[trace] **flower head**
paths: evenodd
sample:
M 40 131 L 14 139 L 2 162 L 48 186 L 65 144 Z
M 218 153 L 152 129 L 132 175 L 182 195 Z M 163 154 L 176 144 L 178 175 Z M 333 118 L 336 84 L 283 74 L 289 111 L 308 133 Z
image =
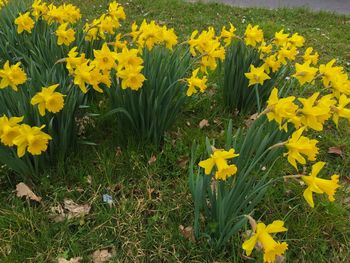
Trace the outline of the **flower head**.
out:
M 284 222 L 280 220 L 277 220 L 267 226 L 263 223 L 258 223 L 254 232 L 252 236 L 247 240 L 243 243 L 242 248 L 247 252 L 245 253 L 249 256 L 258 242 L 263 247 L 264 253 L 264 262 L 268 262 L 271 263 L 275 262 L 276 256 L 280 256 L 285 253 L 288 248 L 288 244 L 285 242 L 280 243 L 280 242 L 274 240 L 271 234 L 283 232 L 287 231 L 288 229 L 284 227 Z
M 313 49 L 312 47 L 308 47 L 305 52 L 303 56 L 302 56 L 304 60 L 304 63 L 308 63 L 309 62 L 311 64 L 316 65 L 318 63 L 318 59 L 319 55 L 318 52 L 316 52 L 313 54 L 312 55 Z
M 55 90 L 59 85 L 60 84 L 56 84 L 48 87 L 43 87 L 41 92 L 38 92 L 31 100 L 31 104 L 34 105 L 38 105 L 39 112 L 41 116 L 44 116 L 46 110 L 53 113 L 57 113 L 57 112 L 61 111 L 64 106 L 64 103 L 63 94 L 59 93 L 60 92 L 55 92 Z
M 19 62 L 14 65 L 10 66 L 9 61 L 6 61 L 5 65 L 4 65 L 3 69 L 0 69 L 0 76 L 1 80 L 0 85 L 0 89 L 3 89 L 9 86 L 15 91 L 19 90 L 18 89 L 17 86 L 22 84 L 26 82 L 27 78 L 26 74 L 20 66 L 22 64 Z
M 56 31 L 55 33 L 58 38 L 57 43 L 59 45 L 64 45 L 69 46 L 75 39 L 75 31 L 71 28 L 67 29 L 68 25 L 68 23 L 63 23 L 65 24 L 60 25 Z
M 308 159 L 308 160 L 312 161 L 316 160 L 316 156 L 318 153 L 318 147 L 315 145 L 319 142 L 318 141 L 314 139 L 310 139 L 304 136 L 302 136 L 302 134 L 305 129 L 306 128 L 300 128 L 300 129 L 294 132 L 291 137 L 287 142 L 286 145 L 287 150 L 288 148 L 288 152 L 283 154 L 285 155 L 283 156 L 288 156 L 288 162 L 292 165 L 297 169 L 298 169 L 297 164 L 297 162 L 301 164 L 306 164 L 306 161 L 304 157 L 305 155 Z
M 256 69 L 254 65 L 251 65 L 250 68 L 250 72 L 244 74 L 249 80 L 249 82 L 248 86 L 252 86 L 253 85 L 258 84 L 262 85 L 263 84 L 265 80 L 270 79 L 270 77 L 266 74 L 264 70 L 265 70 L 264 66 L 258 67 Z
M 336 189 L 340 187 L 339 182 L 339 175 L 334 174 L 333 176 L 332 174 L 331 180 L 322 179 L 317 177 L 318 174 L 325 164 L 325 162 L 318 162 L 312 166 L 312 170 L 309 176 L 302 176 L 302 179 L 307 185 L 308 186 L 303 195 L 308 204 L 313 208 L 314 207 L 313 194 L 314 193 L 316 193 L 321 194 L 326 193 L 328 196 L 329 201 L 333 202 L 335 200 L 334 195 L 335 195 Z
M 230 23 L 230 27 L 228 31 L 224 25 L 222 28 L 220 37 L 224 40 L 225 46 L 226 47 L 230 45 L 235 35 L 236 28 Z
M 221 150 L 214 150 L 213 154 L 206 160 L 200 161 L 199 166 L 205 169 L 205 174 L 209 175 L 212 171 L 215 165 L 217 169 L 217 170 L 215 174 L 215 178 L 218 180 L 225 180 L 229 177 L 237 173 L 237 168 L 235 164 L 230 165 L 227 163 L 227 159 L 231 159 L 236 157 L 240 155 L 235 153 L 234 149 L 230 149 L 229 151 Z
M 13 146 L 13 142 L 16 137 L 20 134 L 19 127 L 19 123 L 23 121 L 24 117 L 12 117 L 8 118 L 8 117 L 4 115 L 5 116 L 0 117 L 0 135 L 1 143 L 2 143 L 7 146 Z
M 250 45 L 254 47 L 258 44 L 257 43 L 263 42 L 264 38 L 264 36 L 263 32 L 259 27 L 258 25 L 253 26 L 250 24 L 249 24 L 246 29 L 244 36 L 245 36 L 244 40 L 245 40 L 246 45 Z
M 44 125 L 40 127 L 30 127 L 30 126 L 26 124 L 22 124 L 19 129 L 20 133 L 14 140 L 13 142 L 17 147 L 17 155 L 21 158 L 25 153 L 27 151 L 33 155 L 39 155 L 43 152 L 47 150 L 48 145 L 48 141 L 52 139 L 51 136 L 41 131 L 45 126 L 46 125 Z
M 201 78 L 198 77 L 199 68 L 198 68 L 192 72 L 192 76 L 191 77 L 186 79 L 186 80 L 188 83 L 188 89 L 186 94 L 187 96 L 191 96 L 195 93 L 197 93 L 197 89 L 195 88 L 199 88 L 200 92 L 202 92 L 202 93 L 206 90 L 207 86 L 206 87 L 207 78 L 208 77 L 204 76 Z
M 31 33 L 32 30 L 34 26 L 34 22 L 32 18 L 30 16 L 30 12 L 25 12 L 27 13 L 21 14 L 20 12 L 19 17 L 18 16 L 15 20 L 15 24 L 17 25 L 17 31 L 19 34 L 23 32 L 24 31 L 28 31 L 26 32 Z
M 299 80 L 300 85 L 304 85 L 306 83 L 310 83 L 314 80 L 315 76 L 318 71 L 318 69 L 310 66 L 310 62 L 306 62 L 302 64 L 297 63 L 295 64 L 296 72 L 293 76 L 294 77 Z
M 108 43 L 104 43 L 101 49 L 101 50 L 93 50 L 95 58 L 94 61 L 95 62 L 97 63 L 97 67 L 103 71 L 108 71 L 112 69 L 112 68 L 116 68 L 116 63 L 117 53 L 114 52 L 110 50 L 107 44 Z

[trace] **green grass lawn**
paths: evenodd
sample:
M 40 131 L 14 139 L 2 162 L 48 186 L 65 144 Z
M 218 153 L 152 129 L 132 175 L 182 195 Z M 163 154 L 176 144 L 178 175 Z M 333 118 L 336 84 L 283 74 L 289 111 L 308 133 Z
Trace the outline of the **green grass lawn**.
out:
M 78 152 L 72 153 L 65 166 L 57 167 L 30 182 L 34 192 L 44 198 L 40 205 L 19 199 L 14 192 L 17 183 L 23 179 L 1 168 L 0 173 L 0 262 L 54 262 L 58 256 L 71 257 L 82 256 L 87 263 L 90 256 L 96 249 L 109 248 L 116 251 L 114 262 L 238 262 L 244 259 L 239 235 L 219 254 L 211 250 L 205 239 L 194 242 L 185 238 L 178 226 L 191 226 L 193 222 L 192 203 L 187 180 L 187 163 L 193 139 L 203 144 L 206 136 L 222 140 L 222 133 L 229 119 L 233 118 L 235 127 L 241 126 L 244 119 L 222 109 L 220 93 L 208 92 L 186 108 L 174 127 L 167 134 L 162 151 L 151 146 L 121 142 L 117 137 L 117 129 L 124 128 L 111 126 L 107 121 L 96 119 L 96 125 L 87 127 L 86 137 L 99 146 L 81 146 Z M 303 187 L 291 180 L 285 183 L 282 179 L 271 188 L 253 217 L 268 223 L 278 219 L 284 219 L 288 229 L 287 240 L 289 249 L 286 255 L 288 262 L 346 262 L 350 257 L 350 202 L 349 198 L 350 140 L 350 127 L 342 122 L 338 131 L 331 125 L 320 135 L 321 152 L 320 159 L 329 162 L 329 171 L 341 174 L 342 188 L 336 196 L 336 202 L 330 203 L 324 198 L 317 197 L 316 208 L 310 209 L 302 196 Z M 312 13 L 303 9 L 289 9 L 269 10 L 250 8 L 236 8 L 218 4 L 187 3 L 179 0 L 121 0 L 127 15 L 127 29 L 133 20 L 153 19 L 174 28 L 183 41 L 195 29 L 203 29 L 211 25 L 218 29 L 231 22 L 242 32 L 248 23 L 260 24 L 268 37 L 281 28 L 291 32 L 298 32 L 307 39 L 306 45 L 312 46 L 320 53 L 321 61 L 325 62 L 334 57 L 350 72 L 350 17 L 324 13 Z M 51 217 L 53 207 L 57 207 L 67 197 L 80 204 L 91 204 L 91 212 L 82 219 L 56 222 Z M 68 2 L 79 5 L 88 19 L 94 17 L 107 6 L 108 0 L 72 0 Z M 276 178 L 293 173 L 292 167 L 282 158 L 277 164 L 273 174 Z M 331 146 L 343 146 L 343 157 L 326 153 Z M 110 206 L 102 201 L 102 194 L 112 195 L 115 204 Z M 97 101 L 93 108 L 96 113 L 104 112 L 104 101 Z M 208 119 L 210 126 L 200 130 L 198 124 L 203 119 Z M 251 262 L 261 261 L 259 253 L 252 255 Z M 213 77 L 210 81 L 213 91 L 219 84 Z M 148 163 L 152 155 L 156 156 L 156 162 Z

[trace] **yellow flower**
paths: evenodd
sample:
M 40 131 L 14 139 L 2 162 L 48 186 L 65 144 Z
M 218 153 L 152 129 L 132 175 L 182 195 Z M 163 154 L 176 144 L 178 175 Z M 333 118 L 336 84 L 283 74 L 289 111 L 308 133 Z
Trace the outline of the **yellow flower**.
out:
M 316 160 L 316 156 L 318 153 L 318 149 L 315 145 L 319 142 L 318 141 L 314 139 L 310 139 L 304 136 L 302 136 L 302 134 L 305 129 L 306 128 L 300 128 L 300 129 L 294 132 L 289 140 L 287 141 L 286 146 L 288 150 L 288 152 L 283 154 L 285 155 L 283 156 L 288 156 L 288 162 L 292 165 L 297 169 L 298 169 L 296 161 L 300 163 L 301 164 L 306 164 L 306 161 L 303 155 L 307 156 L 308 160 L 312 161 Z
M 260 59 L 263 59 L 264 58 L 264 54 L 268 54 L 271 53 L 272 49 L 272 45 L 271 44 L 267 45 L 266 46 L 266 42 L 262 42 L 258 49 L 260 53 Z
M 312 47 L 308 47 L 310 48 L 307 48 L 303 56 L 304 63 L 310 62 L 308 63 L 315 65 L 318 63 L 318 59 L 319 55 L 316 51 L 314 54 L 310 54 L 313 52 L 313 48 Z
M 118 19 L 125 20 L 126 18 L 126 16 L 123 7 L 115 1 L 114 1 L 109 4 L 108 11 L 109 15 L 111 15 L 114 19 Z
M 192 76 L 191 77 L 186 79 L 186 80 L 188 83 L 188 89 L 186 93 L 187 96 L 190 96 L 197 92 L 196 87 L 199 88 L 200 92 L 202 92 L 202 93 L 206 90 L 207 86 L 206 87 L 207 78 L 208 77 L 204 76 L 201 78 L 200 78 L 196 75 L 198 75 L 199 68 L 198 68 L 192 72 Z
M 230 23 L 230 28 L 228 31 L 224 25 L 222 28 L 220 37 L 224 40 L 225 46 L 226 47 L 230 45 L 235 35 L 236 28 Z
M 165 44 L 166 48 L 172 50 L 173 46 L 177 44 L 178 43 L 177 36 L 173 28 L 169 29 L 168 30 L 166 26 L 163 26 L 162 29 L 162 40 Z
M 41 0 L 34 0 L 34 1 L 32 5 L 32 9 L 33 9 L 32 14 L 37 20 L 41 15 L 46 14 L 46 13 L 48 10 L 47 4 Z
M 296 114 L 298 107 L 297 105 L 293 103 L 295 99 L 295 97 L 294 96 L 290 96 L 286 98 L 279 99 L 278 96 L 278 89 L 274 87 L 269 98 L 267 102 L 267 110 L 268 110 L 267 114 L 266 114 L 269 121 L 275 120 L 280 126 L 280 130 L 281 129 L 283 128 L 286 132 L 287 130 L 287 122 L 295 122 L 297 117 Z
M 143 67 L 141 66 L 135 68 L 131 67 L 117 72 L 117 76 L 122 79 L 122 81 L 121 85 L 122 89 L 130 88 L 133 90 L 138 90 L 143 86 L 143 82 L 146 80 L 144 76 L 141 72 L 141 71 Z
M 306 128 L 309 127 L 317 131 L 322 131 L 324 122 L 331 117 L 331 107 L 336 103 L 333 99 L 333 95 L 328 95 L 324 96 L 316 102 L 319 95 L 319 91 L 313 94 L 313 95 L 306 99 L 302 98 L 297 99 L 303 104 L 303 108 L 298 111 L 301 113 L 301 121 L 305 126 Z
M 4 7 L 6 4 L 7 6 L 8 0 L 0 0 L 0 9 L 1 11 L 2 7 Z
M 48 87 L 43 87 L 41 92 L 38 92 L 31 100 L 31 104 L 34 105 L 38 105 L 39 112 L 41 116 L 44 116 L 46 110 L 53 113 L 56 113 L 62 110 L 64 106 L 64 103 L 63 94 L 59 93 L 60 92 L 55 92 L 55 90 L 59 85 L 60 84 L 56 84 Z
M 250 24 L 249 24 L 246 29 L 244 36 L 245 36 L 244 40 L 245 40 L 246 45 L 250 45 L 254 47 L 259 43 L 264 41 L 264 37 L 263 32 L 259 27 L 260 26 L 256 25 L 254 27 Z
M 267 226 L 263 223 L 258 223 L 254 232 L 252 236 L 247 240 L 243 243 L 242 247 L 246 252 L 247 256 L 251 255 L 252 252 L 258 241 L 262 245 L 264 252 L 264 262 L 274 263 L 276 259 L 276 256 L 282 256 L 288 248 L 288 244 L 285 242 L 280 243 L 274 240 L 271 234 L 283 232 L 287 231 L 288 229 L 284 227 L 284 222 L 280 220 L 277 220 Z
M 17 26 L 17 31 L 19 34 L 23 32 L 23 31 L 27 31 L 28 33 L 32 33 L 31 32 L 34 27 L 34 22 L 32 18 L 30 16 L 30 12 L 26 12 L 25 14 L 21 14 L 21 13 L 18 15 L 20 16 L 15 19 L 15 23 Z
M 96 50 L 92 51 L 94 52 L 95 59 L 93 60 L 97 63 L 97 67 L 103 71 L 108 71 L 112 69 L 112 68 L 116 68 L 116 62 L 115 62 L 117 58 L 117 53 L 114 52 L 109 49 L 107 43 L 104 43 L 101 50 Z
M 53 138 L 49 135 L 41 131 L 45 126 L 46 125 L 44 125 L 40 127 L 30 127 L 30 126 L 26 124 L 22 124 L 21 126 L 20 124 L 20 135 L 19 135 L 15 138 L 13 142 L 17 147 L 17 154 L 20 158 L 25 155 L 26 150 L 33 155 L 39 155 L 43 152 L 47 150 L 48 145 L 48 141 L 52 139 Z
M 295 63 L 296 73 L 292 76 L 294 77 L 299 81 L 300 85 L 304 85 L 306 83 L 310 83 L 313 81 L 318 70 L 317 68 L 311 67 L 309 62 L 307 62 L 303 64 Z
M 86 83 L 87 84 L 89 84 L 90 83 L 92 79 L 91 72 L 94 68 L 96 66 L 92 65 L 89 65 L 89 61 L 85 62 L 80 65 L 77 65 L 75 69 L 73 74 L 74 76 L 74 84 L 78 85 L 79 87 L 83 93 L 87 93 Z
M 215 149 L 212 155 L 208 159 L 201 161 L 198 165 L 203 168 L 205 169 L 205 174 L 210 175 L 215 165 L 217 169 L 217 170 L 215 174 L 215 178 L 218 180 L 225 180 L 229 177 L 234 175 L 237 171 L 237 168 L 235 164 L 230 165 L 227 163 L 227 159 L 231 159 L 236 157 L 240 155 L 235 153 L 234 149 L 230 149 L 229 151 L 221 150 L 219 150 Z
M 7 146 L 13 146 L 13 142 L 16 137 L 20 134 L 19 127 L 19 123 L 23 121 L 24 117 L 14 117 L 8 118 L 8 117 L 4 115 L 3 117 L 0 117 L 0 138 L 2 143 Z
M 122 42 L 121 37 L 121 33 L 120 33 L 116 35 L 116 38 L 114 43 L 115 49 L 116 52 L 118 49 L 122 49 L 127 47 L 127 41 L 123 40 Z
M 287 44 L 289 40 L 289 38 L 288 40 L 289 34 L 285 34 L 283 29 L 281 30 L 280 31 L 275 33 L 275 35 L 273 43 L 277 46 L 283 46 Z
M 68 56 L 66 59 L 66 67 L 68 70 L 70 74 L 74 74 L 74 69 L 75 71 L 76 67 L 81 65 L 82 64 L 87 62 L 87 59 L 85 58 L 85 54 L 83 53 L 78 57 L 77 47 L 74 47 L 69 51 Z
M 321 64 L 319 68 L 319 71 L 322 76 L 323 85 L 326 87 L 330 87 L 333 82 L 336 82 L 338 75 L 342 74 L 343 72 L 343 67 L 341 67 L 333 66 L 336 61 L 337 60 L 333 59 L 331 61 L 326 64 Z
M 72 28 L 68 29 L 67 30 L 68 23 L 63 23 L 65 24 L 60 25 L 56 31 L 55 33 L 58 38 L 57 43 L 59 45 L 63 45 L 69 46 L 75 39 L 75 32 Z
M 338 105 L 332 107 L 333 113 L 333 120 L 336 125 L 337 128 L 338 126 L 339 119 L 340 117 L 348 119 L 349 122 L 350 120 L 350 109 L 345 108 L 350 102 L 350 98 L 348 98 L 345 94 L 341 94 L 343 95 L 340 95 Z
M 292 45 L 293 46 L 298 47 L 302 47 L 304 45 L 305 41 L 304 37 L 300 36 L 298 33 L 294 33 L 288 40 L 288 43 Z
M 278 52 L 278 60 L 283 64 L 287 64 L 287 59 L 291 61 L 295 60 L 297 53 L 298 53 L 296 47 L 283 46 Z
M 139 51 L 136 49 L 129 49 L 126 47 L 122 49 L 122 52 L 118 53 L 117 54 L 115 57 L 118 62 L 117 69 L 117 71 L 119 71 L 126 68 L 136 68 L 142 65 L 143 64 L 143 60 L 142 58 L 138 56 Z
M 17 63 L 17 64 L 10 66 L 8 61 L 7 60 L 4 66 L 0 71 L 0 76 L 1 80 L 0 85 L 0 89 L 3 89 L 9 86 L 15 91 L 19 90 L 18 89 L 17 86 L 22 84 L 26 82 L 27 78 L 27 76 L 25 72 L 20 68 L 20 62 Z
M 313 194 L 314 193 L 322 194 L 325 193 L 328 195 L 328 199 L 332 202 L 335 201 L 334 194 L 335 196 L 336 189 L 340 187 L 339 182 L 339 175 L 334 174 L 333 176 L 332 174 L 331 180 L 322 179 L 317 177 L 318 174 L 325 164 L 325 162 L 318 162 L 312 166 L 312 170 L 309 176 L 302 176 L 302 180 L 306 183 L 308 187 L 307 188 L 304 192 L 303 195 L 308 204 L 313 208 L 314 207 Z
M 255 68 L 254 65 L 251 65 L 250 68 L 250 72 L 244 74 L 249 79 L 249 83 L 248 86 L 251 86 L 255 84 L 259 84 L 261 85 L 263 84 L 265 80 L 270 79 L 270 78 L 264 71 L 264 66 L 259 67 Z
M 270 71 L 271 69 L 273 73 L 278 71 L 279 70 L 281 66 L 281 62 L 277 59 L 277 54 L 275 54 L 270 56 L 269 56 L 264 59 L 264 65 L 265 72 L 270 73 Z

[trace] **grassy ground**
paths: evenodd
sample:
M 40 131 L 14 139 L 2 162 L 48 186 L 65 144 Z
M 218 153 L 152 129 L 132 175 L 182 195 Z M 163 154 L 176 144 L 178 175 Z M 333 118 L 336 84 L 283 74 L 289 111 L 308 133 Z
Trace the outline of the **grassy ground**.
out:
M 234 262 L 242 260 L 242 250 L 229 244 L 224 252 L 216 255 L 204 241 L 194 243 L 184 237 L 179 230 L 179 225 L 190 226 L 193 221 L 192 203 L 187 184 L 186 163 L 193 138 L 203 142 L 205 137 L 219 138 L 227 120 L 234 117 L 231 113 L 223 112 L 220 103 L 220 93 L 203 95 L 195 104 L 188 106 L 166 138 L 166 142 L 161 153 L 149 146 L 129 145 L 126 149 L 115 137 L 115 127 L 98 120 L 97 128 L 90 127 L 87 133 L 88 139 L 99 143 L 97 147 L 83 146 L 69 158 L 65 168 L 57 168 L 34 180 L 34 191 L 44 199 L 41 204 L 30 203 L 17 198 L 13 192 L 21 178 L 3 171 L 0 177 L 1 200 L 0 211 L 0 262 L 54 262 L 58 256 L 84 256 L 84 262 L 89 262 L 89 256 L 97 249 L 114 247 L 116 254 L 115 261 L 132 262 Z M 288 261 L 303 262 L 346 262 L 350 255 L 349 211 L 350 207 L 348 171 L 350 167 L 350 131 L 348 126 L 342 125 L 339 131 L 330 126 L 322 136 L 322 151 L 320 159 L 330 162 L 330 170 L 342 174 L 342 188 L 335 203 L 329 203 L 326 199 L 318 198 L 316 208 L 311 210 L 302 199 L 302 188 L 294 182 L 280 183 L 271 188 L 255 216 L 267 222 L 284 218 L 289 229 L 287 238 L 290 248 L 287 254 Z M 130 24 L 133 20 L 152 19 L 176 28 L 179 35 L 184 39 L 195 28 L 202 29 L 210 25 L 220 28 L 231 20 L 241 33 L 248 23 L 260 24 L 268 35 L 283 27 L 293 32 L 298 32 L 306 37 L 307 43 L 320 52 L 323 61 L 335 57 L 349 69 L 350 49 L 350 17 L 339 16 L 323 13 L 311 13 L 302 9 L 293 10 L 285 9 L 274 11 L 259 9 L 240 9 L 217 4 L 193 4 L 175 0 L 122 0 Z M 50 219 L 51 208 L 62 202 L 64 198 L 70 198 L 79 203 L 91 203 L 91 211 L 84 219 L 56 222 Z M 71 0 L 80 7 L 89 19 L 103 9 L 108 1 Z M 273 174 L 277 177 L 291 172 L 291 167 L 281 160 Z M 343 158 L 327 154 L 327 147 L 345 145 Z M 102 194 L 110 194 L 116 202 L 111 206 L 102 202 Z M 210 126 L 202 130 L 197 127 L 201 119 L 209 119 Z M 154 153 L 157 159 L 152 165 L 147 162 Z M 241 120 L 235 118 L 235 125 L 240 125 Z M 252 262 L 258 259 L 259 255 L 253 255 Z

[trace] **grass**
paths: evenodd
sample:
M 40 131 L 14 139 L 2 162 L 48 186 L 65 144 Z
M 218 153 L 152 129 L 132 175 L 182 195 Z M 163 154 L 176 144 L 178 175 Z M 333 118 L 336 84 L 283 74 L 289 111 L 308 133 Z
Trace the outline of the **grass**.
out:
M 203 239 L 195 243 L 185 238 L 179 230 L 179 225 L 190 226 L 193 222 L 192 202 L 187 183 L 186 161 L 194 138 L 202 144 L 206 136 L 221 140 L 224 127 L 230 117 L 235 119 L 235 127 L 240 126 L 244 118 L 239 119 L 231 113 L 222 111 L 219 92 L 212 95 L 208 93 L 187 107 L 175 125 L 166 137 L 166 142 L 161 152 L 149 146 L 142 146 L 121 142 L 115 137 L 116 131 L 105 121 L 96 119 L 96 128 L 88 127 L 87 134 L 88 139 L 97 142 L 98 146 L 81 146 L 78 152 L 72 154 L 64 165 L 57 167 L 28 183 L 33 187 L 33 191 L 44 198 L 40 205 L 19 199 L 13 192 L 17 183 L 23 179 L 3 169 L 0 175 L 1 203 L 0 208 L 0 262 L 54 262 L 58 256 L 83 256 L 85 262 L 89 262 L 91 254 L 97 249 L 113 247 L 116 251 L 115 262 L 237 262 L 243 260 L 243 253 L 238 242 L 230 243 L 224 251 L 217 255 Z M 289 244 L 287 256 L 288 261 L 307 262 L 345 262 L 350 256 L 350 231 L 348 225 L 350 219 L 349 180 L 346 176 L 350 166 L 350 129 L 344 123 L 338 131 L 331 125 L 322 135 L 322 151 L 320 159 L 329 162 L 329 171 L 342 174 L 342 188 L 335 203 L 330 203 L 324 198 L 317 197 L 317 206 L 312 211 L 302 199 L 302 187 L 292 181 L 280 182 L 270 189 L 255 216 L 267 222 L 284 218 L 289 229 L 286 238 Z M 276 11 L 251 8 L 236 8 L 218 4 L 185 3 L 177 0 L 122 0 L 130 25 L 133 20 L 154 19 L 175 28 L 183 40 L 195 28 L 202 29 L 212 24 L 218 29 L 231 20 L 241 34 L 248 23 L 260 24 L 268 36 L 281 28 L 302 34 L 307 40 L 307 45 L 313 46 L 320 54 L 323 62 L 335 57 L 349 70 L 350 46 L 350 17 L 321 13 L 312 13 L 303 9 L 280 9 Z M 92 209 L 85 218 L 55 223 L 50 217 L 51 208 L 63 202 L 64 198 L 71 198 L 80 204 L 89 203 Z M 80 6 L 89 19 L 102 11 L 108 1 L 84 0 L 72 0 L 71 2 Z M 292 172 L 292 168 L 280 159 L 273 174 L 276 178 Z M 344 145 L 343 157 L 327 154 L 328 147 Z M 114 203 L 111 207 L 102 201 L 102 194 L 112 195 Z M 209 119 L 210 126 L 203 129 L 197 128 L 201 119 Z M 147 163 L 153 154 L 158 159 L 152 164 Z M 253 254 L 254 260 L 261 260 L 258 254 Z M 212 79 L 212 86 L 221 85 Z M 96 112 L 103 111 L 96 105 Z

